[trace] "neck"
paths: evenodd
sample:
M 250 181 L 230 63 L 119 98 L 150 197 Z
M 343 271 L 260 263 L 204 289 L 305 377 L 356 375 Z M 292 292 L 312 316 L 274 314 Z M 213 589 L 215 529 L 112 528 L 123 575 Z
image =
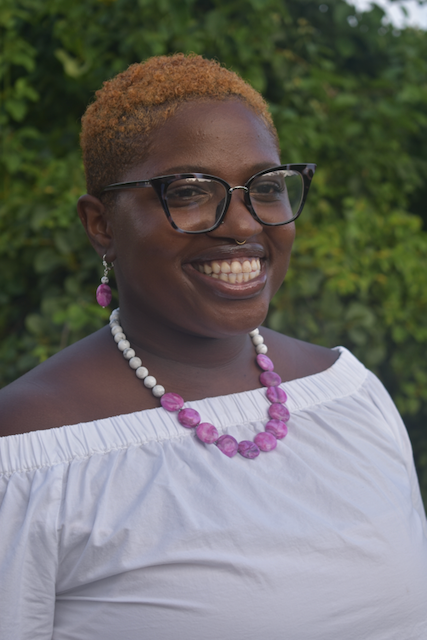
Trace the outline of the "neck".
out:
M 177 363 L 182 366 L 206 369 L 217 369 L 229 365 L 239 359 L 244 353 L 249 352 L 254 355 L 253 347 L 246 332 L 229 335 L 230 334 L 207 336 L 188 332 L 171 324 L 167 324 L 157 319 L 153 320 L 143 314 L 137 315 L 120 306 L 120 321 L 125 333 L 133 348 L 139 350 L 152 360 L 161 360 L 170 363 Z

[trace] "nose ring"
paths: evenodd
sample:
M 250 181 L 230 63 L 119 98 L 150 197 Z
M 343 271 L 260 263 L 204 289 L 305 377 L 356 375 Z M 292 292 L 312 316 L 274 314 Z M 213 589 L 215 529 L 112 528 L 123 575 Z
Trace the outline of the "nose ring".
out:
M 241 242 L 239 242 L 239 241 L 235 239 L 236 244 L 239 245 L 244 245 L 246 242 L 246 240 L 245 240 Z

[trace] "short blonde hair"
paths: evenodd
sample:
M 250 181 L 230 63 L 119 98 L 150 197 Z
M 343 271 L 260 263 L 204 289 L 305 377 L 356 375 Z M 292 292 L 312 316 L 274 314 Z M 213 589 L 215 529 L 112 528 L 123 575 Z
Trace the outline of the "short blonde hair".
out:
M 142 63 L 137 63 L 104 84 L 96 93 L 96 99 L 87 109 L 82 119 L 81 143 L 88 193 L 99 197 L 104 187 L 111 183 L 119 181 L 123 172 L 145 159 L 149 134 L 174 113 L 181 103 L 199 99 L 212 99 L 223 100 L 235 97 L 245 102 L 264 122 L 277 141 L 277 134 L 266 102 L 260 94 L 234 72 L 227 70 L 217 62 L 194 54 L 186 55 L 180 53 L 175 55 L 153 57 Z

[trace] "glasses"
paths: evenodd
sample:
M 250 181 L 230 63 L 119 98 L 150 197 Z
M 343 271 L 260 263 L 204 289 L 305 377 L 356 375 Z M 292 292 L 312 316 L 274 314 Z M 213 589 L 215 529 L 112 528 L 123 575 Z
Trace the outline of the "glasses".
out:
M 267 226 L 279 226 L 291 223 L 299 216 L 303 208 L 316 167 L 316 164 L 287 164 L 263 170 L 250 178 L 245 185 L 232 187 L 225 181 L 218 177 L 196 173 L 188 173 L 162 176 L 143 181 L 124 182 L 108 185 L 103 192 L 125 189 L 135 189 L 151 187 L 155 190 L 170 223 L 177 231 L 189 234 L 207 233 L 217 228 L 223 221 L 231 201 L 233 191 L 242 190 L 245 206 L 256 221 Z

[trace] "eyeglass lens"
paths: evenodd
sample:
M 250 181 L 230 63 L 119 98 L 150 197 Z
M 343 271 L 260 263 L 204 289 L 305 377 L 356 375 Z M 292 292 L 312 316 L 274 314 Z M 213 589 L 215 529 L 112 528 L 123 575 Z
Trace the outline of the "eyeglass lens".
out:
M 224 211 L 226 205 L 228 193 L 227 188 L 220 182 L 212 178 L 203 178 L 194 176 L 180 179 L 173 181 L 166 190 L 165 197 L 170 214 L 176 226 L 184 231 L 204 231 L 213 227 Z M 253 209 L 260 220 L 267 224 L 284 224 L 293 220 L 297 216 L 303 194 L 303 180 L 301 174 L 295 171 L 281 169 L 262 174 L 249 182 L 249 198 Z

